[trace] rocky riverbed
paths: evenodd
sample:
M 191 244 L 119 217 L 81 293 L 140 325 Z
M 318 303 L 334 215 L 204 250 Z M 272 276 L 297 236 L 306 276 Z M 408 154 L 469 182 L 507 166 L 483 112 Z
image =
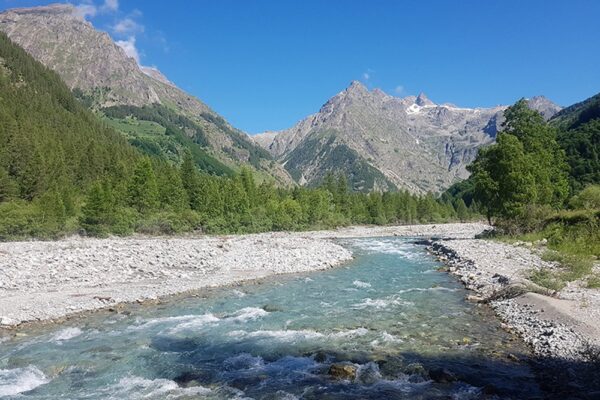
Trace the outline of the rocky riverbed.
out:
M 575 360 L 585 360 L 594 354 L 593 349 L 600 345 L 600 289 L 588 289 L 576 283 L 568 286 L 562 291 L 554 292 L 536 285 L 526 278 L 533 269 L 554 269 L 558 266 L 554 263 L 543 261 L 537 251 L 533 250 L 531 246 L 519 246 L 482 239 L 465 239 L 463 240 L 442 240 L 432 243 L 430 248 L 447 266 L 449 272 L 457 276 L 467 287 L 476 293 L 469 298 L 476 301 L 489 303 L 496 312 L 505 322 L 507 329 L 517 331 L 539 356 Z
M 340 264 L 352 258 L 351 252 L 331 240 L 337 238 L 373 236 L 412 236 L 465 238 L 475 236 L 487 227 L 481 224 L 440 224 L 430 225 L 383 227 L 352 227 L 329 231 L 289 233 L 272 233 L 233 236 L 165 237 L 148 237 L 95 239 L 75 237 L 57 241 L 36 241 L 0 243 L 0 326 L 12 327 L 25 322 L 54 320 L 85 311 L 118 307 L 119 303 L 150 301 L 166 296 L 280 274 L 305 272 L 329 268 Z

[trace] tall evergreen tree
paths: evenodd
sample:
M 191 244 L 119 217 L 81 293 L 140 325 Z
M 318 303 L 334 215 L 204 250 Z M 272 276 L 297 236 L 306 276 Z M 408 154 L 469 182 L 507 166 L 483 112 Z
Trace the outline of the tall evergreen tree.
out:
M 146 157 L 142 157 L 138 162 L 134 170 L 128 187 L 129 205 L 133 207 L 139 212 L 143 214 L 146 214 L 156 210 L 160 206 L 158 188 L 154 171 L 150 159 Z

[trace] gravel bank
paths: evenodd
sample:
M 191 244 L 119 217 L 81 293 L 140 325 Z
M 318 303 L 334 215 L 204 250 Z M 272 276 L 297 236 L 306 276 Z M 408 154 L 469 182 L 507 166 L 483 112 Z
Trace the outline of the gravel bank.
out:
M 464 240 L 442 240 L 432 244 L 431 249 L 465 285 L 476 293 L 471 299 L 477 301 L 487 301 L 504 321 L 507 328 L 517 331 L 532 348 L 538 356 L 574 360 L 585 360 L 589 355 L 590 346 L 600 346 L 600 290 L 583 288 L 575 282 L 559 293 L 532 293 L 532 291 L 545 291 L 527 280 L 528 272 L 535 268 L 557 268 L 556 264 L 543 261 L 535 250 L 528 247 L 518 246 L 481 239 L 466 239 Z
M 385 236 L 471 237 L 485 229 L 485 225 L 477 224 L 430 225 L 387 227 L 353 227 L 330 231 L 290 233 L 270 233 L 238 236 L 169 238 L 127 238 L 93 239 L 76 237 L 52 242 L 37 241 L 0 243 L 0 327 L 12 327 L 24 322 L 54 320 L 76 313 L 114 307 L 119 303 L 154 300 L 160 297 L 266 277 L 277 274 L 296 273 L 326 269 L 340 264 L 352 258 L 350 251 L 334 243 L 331 239 L 352 237 Z

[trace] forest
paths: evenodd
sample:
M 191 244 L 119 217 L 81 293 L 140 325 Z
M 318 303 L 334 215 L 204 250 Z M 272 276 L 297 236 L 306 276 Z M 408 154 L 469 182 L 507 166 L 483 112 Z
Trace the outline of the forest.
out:
M 523 98 L 505 112 L 506 120 L 495 144 L 481 150 L 476 159 L 469 167 L 472 176 L 451 188 L 445 195 L 455 199 L 462 199 L 467 205 L 476 207 L 496 228 L 495 237 L 501 240 L 543 244 L 547 249 L 543 255 L 544 259 L 558 262 L 563 268 L 553 272 L 542 270 L 532 273 L 531 280 L 553 290 L 560 290 L 568 282 L 586 278 L 588 287 L 600 287 L 600 277 L 593 273 L 593 265 L 600 256 L 600 165 L 597 158 L 600 153 L 600 95 L 563 110 L 547 123 L 539 113 L 530 109 Z
M 31 237 L 52 238 L 75 233 L 98 236 L 125 235 L 133 233 L 164 234 L 187 232 L 238 233 L 284 230 L 313 229 L 351 224 L 371 224 L 437 222 L 469 218 L 471 214 L 462 201 L 452 204 L 449 199 L 438 199 L 432 194 L 419 196 L 403 192 L 365 194 L 353 192 L 344 177 L 325 176 L 318 188 L 276 187 L 268 183 L 257 184 L 250 169 L 244 168 L 224 174 L 202 154 L 185 153 L 180 164 L 162 157 L 144 154 L 85 107 L 55 73 L 36 61 L 4 35 L 0 33 L 0 240 Z M 184 140 L 184 131 L 191 126 L 189 121 L 177 120 L 165 110 L 152 108 L 141 109 L 113 108 L 105 112 L 119 117 L 144 113 L 170 127 L 170 134 Z M 202 145 L 202 133 L 199 129 L 195 134 L 197 145 Z

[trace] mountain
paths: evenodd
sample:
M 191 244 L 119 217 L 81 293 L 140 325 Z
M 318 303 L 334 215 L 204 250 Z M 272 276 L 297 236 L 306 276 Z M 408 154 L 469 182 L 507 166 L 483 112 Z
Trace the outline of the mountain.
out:
M 319 183 L 328 172 L 341 173 L 347 176 L 355 189 L 362 190 L 402 188 L 418 193 L 431 191 L 438 192 L 467 177 L 466 167 L 474 158 L 479 148 L 492 143 L 504 119 L 505 105 L 489 108 L 463 108 L 450 104 L 436 104 L 424 94 L 399 98 L 388 95 L 379 89 L 369 90 L 358 81 L 353 81 L 347 89 L 337 94 L 321 107 L 318 113 L 309 116 L 291 128 L 280 132 L 269 131 L 253 137 L 256 142 L 271 152 L 300 184 L 314 185 Z M 528 100 L 529 106 L 548 118 L 561 108 L 542 95 Z
M 560 111 L 562 110 L 562 107 L 543 96 L 536 96 L 527 100 L 527 102 L 529 107 L 539 112 L 544 118 L 547 122 L 549 120 Z
M 555 114 L 549 122 L 559 128 L 558 141 L 565 151 L 570 168 L 571 184 L 573 190 L 577 191 L 590 184 L 600 184 L 600 93 L 583 101 L 570 106 Z
M 5 34 L 0 33 L 0 240 L 15 234 L 41 235 L 58 230 L 75 211 L 80 203 L 81 194 L 87 186 L 101 177 L 121 177 L 130 172 L 132 167 L 140 158 L 140 154 L 121 135 L 100 122 L 97 117 L 79 103 L 57 74 L 45 67 L 9 40 Z
M 468 109 L 448 104 L 437 105 L 424 94 L 399 98 L 391 96 L 378 89 L 369 91 L 362 83 L 355 81 L 345 90 L 332 97 L 317 113 L 306 118 L 291 128 L 280 132 L 269 132 L 255 136 L 254 140 L 267 149 L 278 159 L 298 182 L 309 185 L 318 183 L 327 172 L 342 173 L 348 176 L 355 189 L 362 190 L 400 188 L 419 193 L 430 191 L 437 192 L 468 176 L 465 168 L 474 158 L 479 147 L 492 143 L 499 127 L 505 107 Z
M 35 58 L 51 69 L 55 70 L 84 103 L 104 117 L 107 123 L 124 133 L 130 142 L 146 152 L 179 162 L 186 151 L 190 151 L 198 165 L 214 173 L 226 174 L 244 164 L 250 164 L 264 175 L 274 176 L 279 182 L 286 183 L 290 181 L 288 174 L 274 162 L 269 154 L 249 140 L 245 134 L 233 127 L 201 101 L 179 89 L 156 68 L 142 67 L 111 39 L 107 33 L 99 31 L 77 14 L 75 7 L 69 4 L 58 4 L 48 6 L 7 10 L 0 14 L 0 29 Z

